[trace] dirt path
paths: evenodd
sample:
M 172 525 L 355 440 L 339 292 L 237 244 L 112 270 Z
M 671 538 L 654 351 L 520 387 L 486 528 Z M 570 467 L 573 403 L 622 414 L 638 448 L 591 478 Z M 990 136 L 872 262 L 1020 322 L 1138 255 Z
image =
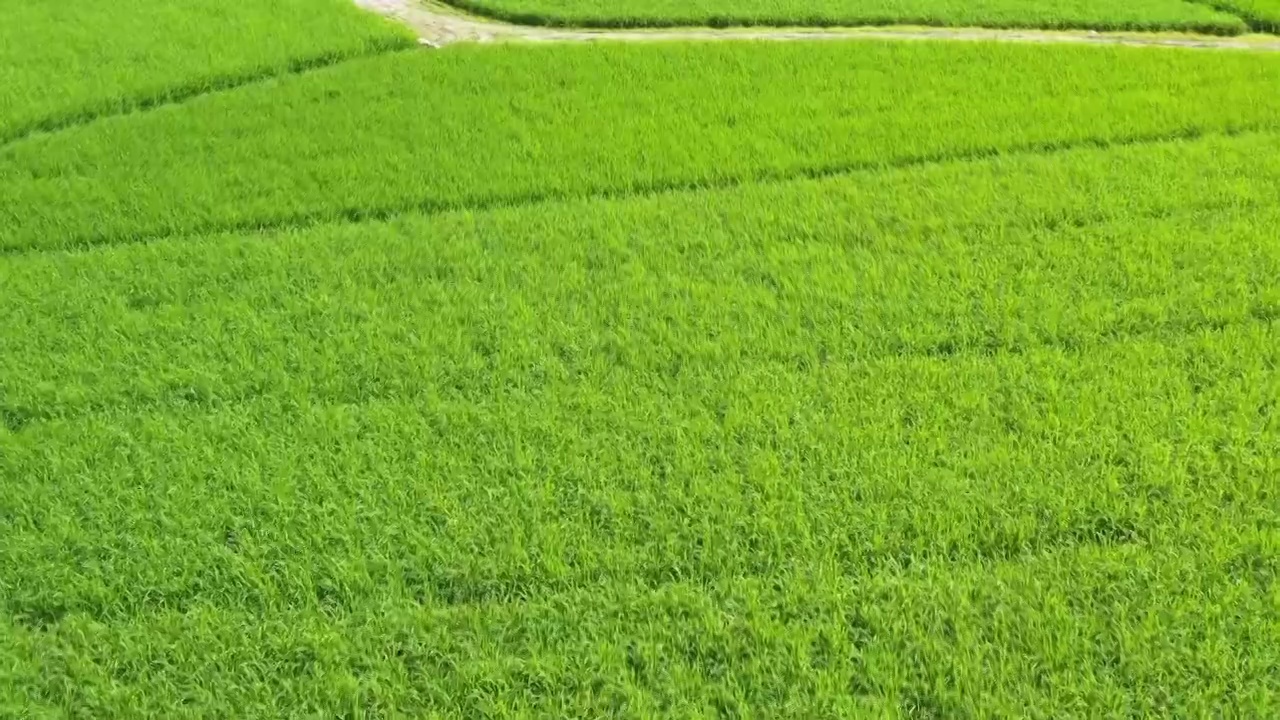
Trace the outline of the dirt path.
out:
M 1251 36 L 1231 38 L 1169 33 L 1105 33 L 1086 31 L 1003 30 L 972 28 L 871 27 L 849 28 L 687 28 L 620 30 L 567 29 L 513 25 L 465 14 L 455 9 L 424 0 L 355 0 L 356 5 L 403 22 L 415 31 L 423 44 L 438 47 L 454 43 L 627 41 L 634 42 L 684 40 L 766 40 L 773 41 L 871 39 L 1032 42 L 1206 48 L 1266 51 L 1280 51 L 1280 39 L 1267 36 Z

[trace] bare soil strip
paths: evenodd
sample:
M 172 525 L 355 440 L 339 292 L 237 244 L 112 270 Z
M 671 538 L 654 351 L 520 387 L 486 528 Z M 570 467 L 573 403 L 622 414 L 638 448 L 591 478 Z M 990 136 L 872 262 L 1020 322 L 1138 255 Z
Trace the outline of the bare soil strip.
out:
M 437 3 L 414 0 L 354 0 L 358 6 L 400 21 L 415 30 L 422 44 L 437 47 L 458 43 L 534 42 L 625 42 L 742 40 L 791 41 L 870 39 L 1029 42 L 1171 47 L 1267 51 L 1280 52 L 1280 38 L 1265 36 L 1222 37 L 1172 33 L 1010 30 L 974 28 L 868 27 L 846 28 L 687 28 L 622 30 L 572 29 L 514 25 L 471 15 Z

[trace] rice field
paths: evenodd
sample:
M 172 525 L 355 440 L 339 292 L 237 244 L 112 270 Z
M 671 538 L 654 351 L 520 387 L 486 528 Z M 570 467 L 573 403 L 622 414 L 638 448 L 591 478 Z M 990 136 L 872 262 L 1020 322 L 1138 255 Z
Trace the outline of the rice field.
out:
M 1280 709 L 1280 415 L 1280 54 L 1019 44 L 894 42 L 469 45 L 410 52 L 405 34 L 374 18 L 335 9 L 313 23 L 357 23 L 376 44 L 317 66 L 292 64 L 311 51 L 346 53 L 360 33 L 275 55 L 269 74 L 149 104 L 147 87 L 198 87 L 213 66 L 199 65 L 66 104 L 10 96 L 0 127 L 43 127 L 0 144 L 0 717 L 87 717 L 1271 717 Z M 286 17 L 261 4 L 233 22 Z
M 1280 33 L 1280 0 L 1218 0 L 1213 6 L 1244 19 L 1251 28 L 1258 31 L 1270 33 Z
M 386 20 L 361 12 L 346 0 L 169 0 L 60 0 L 56 1 L 0 0 L 0 143 L 95 117 L 195 96 L 257 79 L 413 44 L 411 35 Z
M 1132 48 L 1057 48 L 1008 44 L 877 43 L 667 44 L 652 46 L 460 46 L 445 53 L 392 53 L 214 95 L 135 117 L 112 118 L 0 149 L 0 193 L 10 200 L 0 211 L 0 250 L 78 247 L 186 233 L 385 216 L 408 209 L 476 208 L 561 197 L 648 192 L 1018 152 L 1130 143 L 1280 128 L 1280 56 L 1270 54 L 1149 52 Z

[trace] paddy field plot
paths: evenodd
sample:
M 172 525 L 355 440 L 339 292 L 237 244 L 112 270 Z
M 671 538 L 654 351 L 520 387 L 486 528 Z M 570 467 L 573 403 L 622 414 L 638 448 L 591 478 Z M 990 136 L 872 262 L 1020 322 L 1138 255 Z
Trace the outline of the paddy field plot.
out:
M 62 0 L 54 1 L 0 0 L 0 142 L 106 113 L 118 112 L 197 94 L 285 71 L 330 63 L 337 60 L 412 45 L 411 35 L 382 18 L 361 12 L 346 0 L 133 0 Z
M 45 717 L 924 717 L 1273 716 L 1280 704 L 1280 418 L 1280 56 L 1233 52 L 867 42 L 455 47 L 404 53 L 395 42 L 366 56 L 26 134 L 0 146 L 0 716 Z M 28 98 L 0 121 L 28 127 L 65 111 Z
M 443 53 L 392 53 L 197 99 L 135 117 L 112 118 L 0 149 L 0 251 L 69 248 L 198 232 L 384 216 L 409 209 L 479 208 L 551 198 L 692 188 L 997 154 L 1126 144 L 1275 128 L 1280 107 L 1280 57 L 1239 52 L 1148 52 L 1131 48 L 1051 48 L 1028 45 L 863 42 L 761 45 L 736 43 L 574 46 L 462 46 Z

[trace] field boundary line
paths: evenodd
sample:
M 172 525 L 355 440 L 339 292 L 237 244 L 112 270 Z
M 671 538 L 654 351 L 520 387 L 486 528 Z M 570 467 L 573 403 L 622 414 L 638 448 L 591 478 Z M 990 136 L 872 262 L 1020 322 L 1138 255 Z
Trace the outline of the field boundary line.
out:
M 288 77 L 300 76 L 359 60 L 416 49 L 413 44 L 393 40 L 370 43 L 367 47 L 353 52 L 329 53 L 293 59 L 283 65 L 272 68 L 261 67 L 240 73 L 229 74 L 198 82 L 172 87 L 156 93 L 125 98 L 121 104 L 110 107 L 100 107 L 48 118 L 18 128 L 0 136 L 0 156 L 10 148 L 26 141 L 106 120 L 183 104 L 207 96 L 216 95 Z
M 515 24 L 464 10 L 462 2 L 422 0 L 353 0 L 357 6 L 400 22 L 414 31 L 422 44 L 436 48 L 458 43 L 536 42 L 541 43 L 700 41 L 730 41 L 910 40 L 919 41 L 969 41 L 1213 49 L 1280 52 L 1280 38 L 1228 37 L 1190 33 L 1162 32 L 926 27 L 898 25 L 850 27 L 734 27 L 578 28 Z
M 332 224 L 378 222 L 413 213 L 437 215 L 453 212 L 483 212 L 564 202 L 622 200 L 703 191 L 730 190 L 741 187 L 837 177 L 859 173 L 986 161 L 1009 157 L 1044 156 L 1092 148 L 1101 150 L 1196 141 L 1212 137 L 1228 138 L 1275 134 L 1280 126 L 1272 123 L 1213 131 L 1192 127 L 1162 133 L 1111 139 L 1089 138 L 1034 142 L 1006 148 L 985 147 L 953 152 L 945 151 L 890 160 L 864 161 L 778 170 L 765 170 L 733 177 L 654 181 L 643 185 L 564 192 L 527 191 L 503 195 L 480 196 L 457 201 L 426 199 L 379 207 L 350 207 L 257 218 L 174 230 L 139 231 L 132 233 L 72 236 L 55 245 L 30 245 L 0 244 L 0 258 L 45 254 L 86 252 L 105 247 L 159 242 L 175 238 L 195 238 L 230 233 L 260 234 Z

